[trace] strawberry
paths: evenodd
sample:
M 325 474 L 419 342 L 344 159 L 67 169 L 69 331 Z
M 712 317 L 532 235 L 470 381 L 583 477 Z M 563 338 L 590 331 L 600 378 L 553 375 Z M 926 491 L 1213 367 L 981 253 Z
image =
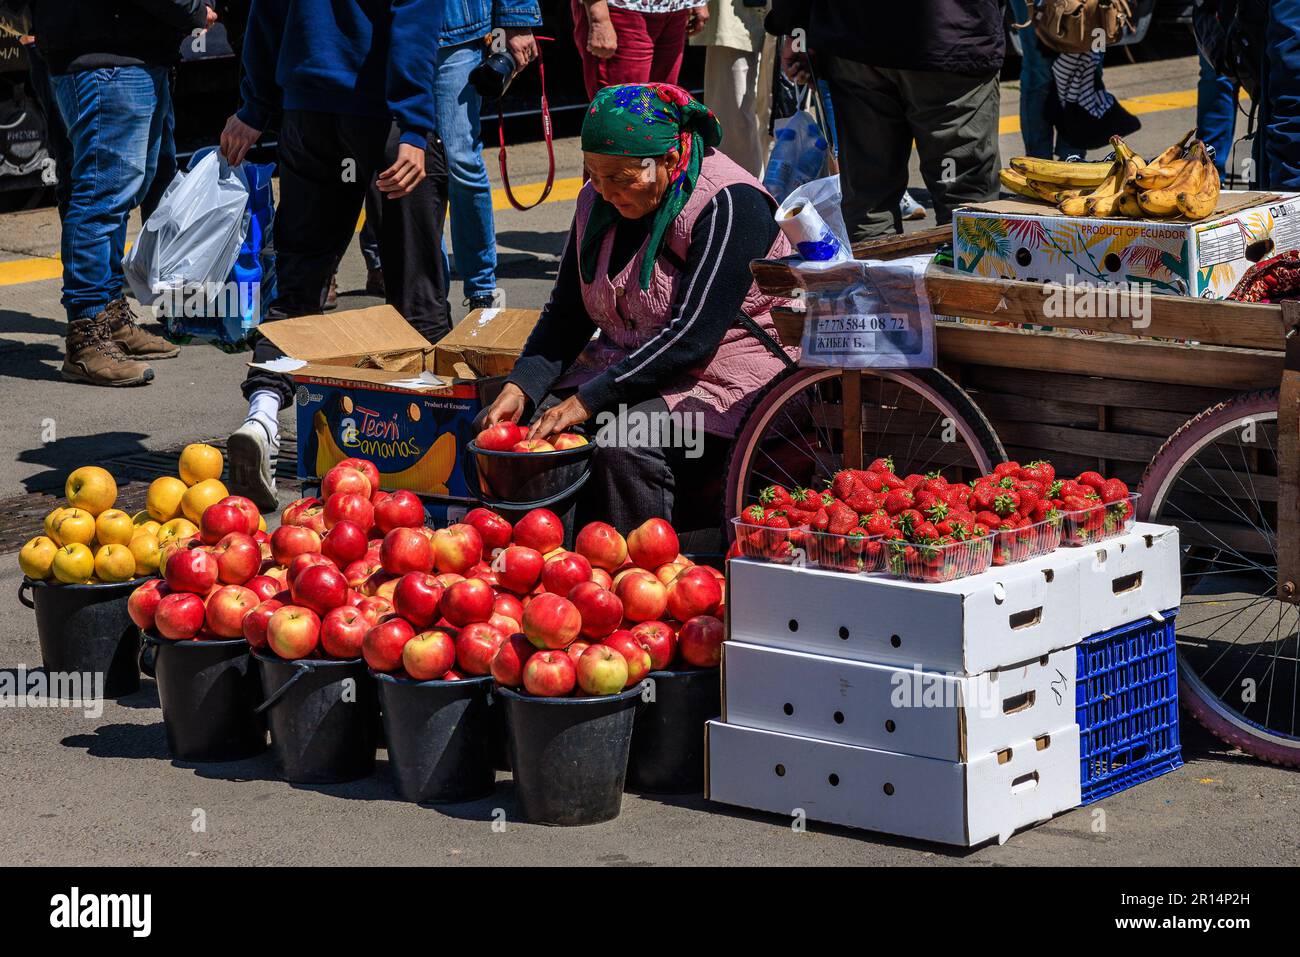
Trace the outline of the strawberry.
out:
M 859 524 L 869 536 L 883 536 L 891 534 L 891 524 L 889 515 L 882 511 L 877 511 L 863 517 L 859 520 Z
M 844 500 L 847 505 L 860 515 L 872 512 L 878 507 L 878 497 L 873 493 L 863 488 L 858 488 Z
M 1046 488 L 1055 478 L 1054 470 L 1050 464 L 1043 460 L 1036 460 L 1024 466 L 1017 473 L 1022 480 L 1030 480 L 1039 482 Z
M 940 498 L 935 498 L 921 509 L 927 518 L 932 521 L 937 522 L 946 517 L 950 513 L 950 508 L 947 502 Z
M 919 524 L 925 521 L 924 515 L 919 511 L 915 509 L 906 509 L 895 516 L 895 524 L 906 533 L 910 535 L 913 529 Z
M 869 471 L 880 473 L 893 473 L 894 467 L 892 457 L 875 458 L 866 469 Z
M 948 487 L 943 496 L 949 506 L 955 508 L 959 507 L 963 508 L 967 506 L 972 491 L 970 487 L 962 484 L 955 484 Z
M 928 542 L 938 539 L 940 535 L 936 527 L 932 522 L 924 521 L 917 524 L 913 529 L 912 536 L 914 540 L 919 541 Z
M 978 485 L 973 489 L 969 498 L 971 507 L 980 512 L 993 510 L 994 502 L 999 492 L 995 485 L 989 483 Z
M 741 516 L 747 523 L 754 524 L 762 524 L 765 517 L 765 509 L 760 505 L 752 505 L 745 509 Z
M 1020 494 L 1011 489 L 1004 489 L 996 495 L 993 505 L 993 511 L 1004 519 L 1016 513 L 1020 505 Z
M 994 467 L 993 475 L 995 478 L 1000 479 L 1006 476 L 1013 476 L 1017 473 L 1021 466 L 1017 462 L 1011 461 L 999 463 Z
M 820 507 L 828 509 L 835 503 L 836 499 L 832 492 L 828 489 L 820 493 Z
M 829 523 L 829 514 L 825 508 L 819 508 L 810 522 L 811 527 L 816 531 L 826 531 Z
M 791 503 L 791 494 L 782 486 L 774 484 L 763 488 L 759 493 L 760 502 L 772 508 L 781 508 Z
M 926 480 L 926 476 L 914 473 L 905 477 L 903 481 L 908 490 L 915 494 L 917 488 L 922 482 Z
M 789 529 L 791 524 L 785 511 L 781 510 L 773 510 L 765 519 L 764 524 L 766 527 L 776 529 Z
M 880 493 L 885 487 L 885 483 L 883 475 L 879 472 L 864 470 L 854 470 L 854 476 L 859 487 L 875 493 Z
M 1097 490 L 1102 488 L 1106 480 L 1098 473 L 1094 471 L 1085 471 L 1078 476 L 1077 481 L 1081 484 L 1089 486 Z
M 830 484 L 829 488 L 836 498 L 845 501 L 856 491 L 858 486 L 856 478 L 852 470 L 845 469 L 836 472 Z
M 1104 482 L 1099 491 L 1102 501 L 1108 503 L 1120 501 L 1128 498 L 1130 493 L 1126 484 L 1121 480 L 1112 478 Z
M 1018 509 L 1023 514 L 1027 514 L 1033 511 L 1036 506 L 1042 499 L 1041 493 L 1036 483 L 1020 481 L 1014 490 L 1019 497 Z
M 827 512 L 829 521 L 826 530 L 832 535 L 844 535 L 856 526 L 859 518 L 858 514 L 845 504 L 837 501 Z
M 893 516 L 908 508 L 913 504 L 913 496 L 909 490 L 901 489 L 894 489 L 884 495 L 883 504 L 884 510 Z

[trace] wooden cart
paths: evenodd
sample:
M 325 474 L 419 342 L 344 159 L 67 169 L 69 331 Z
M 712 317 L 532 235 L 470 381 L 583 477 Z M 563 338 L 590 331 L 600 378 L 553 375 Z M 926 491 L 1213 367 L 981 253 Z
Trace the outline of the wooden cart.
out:
M 1138 517 L 1179 525 L 1184 549 L 1184 612 L 1180 617 L 1180 668 L 1185 705 L 1217 735 L 1271 761 L 1300 766 L 1300 594 L 1300 303 L 1257 305 L 1117 291 L 1109 317 L 1047 317 L 1045 287 L 1037 283 L 974 277 L 931 266 L 925 284 L 937 322 L 938 366 L 973 403 L 1011 460 L 1048 459 L 1063 474 L 1093 469 L 1142 491 Z M 879 373 L 842 371 L 834 399 L 842 408 L 826 415 L 844 428 L 836 463 L 860 468 L 865 452 L 861 434 L 883 413 L 858 400 Z M 924 252 L 951 238 L 951 229 L 942 228 L 855 247 L 855 258 L 890 258 Z M 789 261 L 757 261 L 752 268 L 761 289 L 772 294 L 798 297 L 803 284 Z M 775 314 L 782 343 L 799 345 L 804 313 L 788 307 Z M 1224 624 L 1217 619 L 1250 620 L 1239 639 L 1224 642 Z M 1196 622 L 1188 607 L 1208 606 Z M 732 462 L 737 491 L 746 483 Z

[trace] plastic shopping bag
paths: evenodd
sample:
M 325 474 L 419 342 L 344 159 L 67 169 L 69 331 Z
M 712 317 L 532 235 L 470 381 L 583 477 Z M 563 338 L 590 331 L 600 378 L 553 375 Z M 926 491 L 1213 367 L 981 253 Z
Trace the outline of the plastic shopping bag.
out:
M 851 258 L 850 244 L 841 209 L 841 191 L 839 174 L 809 182 L 796 188 L 781 204 L 776 215 L 778 224 L 804 260 L 811 261 L 840 262 Z
M 763 178 L 763 186 L 779 202 L 784 201 L 793 189 L 821 174 L 829 154 L 829 145 L 814 114 L 806 106 L 787 119 L 776 122 L 774 143 Z
M 931 257 L 926 255 L 888 261 L 844 261 L 829 269 L 800 268 L 804 278 L 806 318 L 802 342 L 800 366 L 857 369 L 886 368 L 928 368 L 934 366 L 935 350 L 934 318 L 924 283 L 924 274 Z
M 207 313 L 223 292 L 249 228 L 249 180 L 243 168 L 230 166 L 214 149 L 174 178 L 122 264 L 128 284 L 139 301 L 162 315 L 177 316 L 189 311 Z

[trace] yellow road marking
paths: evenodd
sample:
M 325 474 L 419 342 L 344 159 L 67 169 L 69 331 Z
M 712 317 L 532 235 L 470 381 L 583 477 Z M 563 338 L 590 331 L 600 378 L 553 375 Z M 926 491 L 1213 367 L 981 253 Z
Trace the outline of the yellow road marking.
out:
M 0 262 L 0 286 L 14 285 L 60 278 L 63 272 L 60 258 L 41 257 Z M 1184 90 L 1144 95 L 1121 100 L 1122 105 L 1130 112 L 1136 114 L 1150 113 L 1195 107 L 1197 96 L 1196 89 Z M 569 201 L 575 199 L 583 184 L 581 176 L 557 179 L 545 203 Z M 516 197 L 526 205 L 539 195 L 544 183 L 521 184 L 516 190 Z M 1001 136 L 1021 131 L 1019 114 L 1000 117 L 999 128 Z M 503 188 L 494 188 L 492 192 L 494 211 L 511 209 Z M 358 231 L 364 221 L 364 213 L 357 223 Z

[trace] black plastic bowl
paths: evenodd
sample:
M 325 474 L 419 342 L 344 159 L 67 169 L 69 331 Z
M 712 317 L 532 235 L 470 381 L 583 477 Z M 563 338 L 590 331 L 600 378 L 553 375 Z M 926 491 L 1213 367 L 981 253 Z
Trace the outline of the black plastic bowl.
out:
M 467 485 L 486 502 L 506 505 L 527 505 L 561 499 L 577 491 L 585 481 L 590 469 L 591 458 L 596 448 L 593 442 L 577 448 L 552 452 L 530 453 L 482 450 L 472 439 L 468 444 L 469 455 L 464 458 Z

